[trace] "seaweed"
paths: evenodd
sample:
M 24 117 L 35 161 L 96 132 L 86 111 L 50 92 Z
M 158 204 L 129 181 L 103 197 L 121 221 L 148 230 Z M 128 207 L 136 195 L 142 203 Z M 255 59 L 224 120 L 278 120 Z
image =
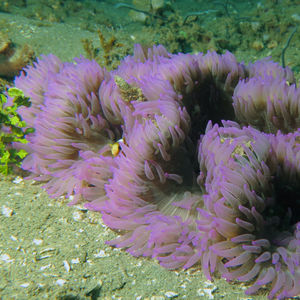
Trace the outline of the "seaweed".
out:
M 22 120 L 21 116 L 17 113 L 17 109 L 21 106 L 29 107 L 31 104 L 29 98 L 25 97 L 23 93 L 20 89 L 14 88 L 10 88 L 7 92 L 8 96 L 3 93 L 0 94 L 0 173 L 6 175 L 11 174 L 14 168 L 20 166 L 23 159 L 28 153 L 23 149 L 16 149 L 19 147 L 14 147 L 15 143 L 22 144 L 27 144 L 26 135 L 35 131 L 33 128 L 26 128 L 26 123 Z M 13 98 L 12 99 L 12 103 L 8 104 L 8 97 Z
M 113 35 L 107 40 L 104 36 L 104 35 L 100 29 L 97 30 L 100 42 L 100 46 L 103 51 L 102 57 L 98 54 L 100 53 L 99 48 L 95 47 L 92 40 L 90 39 L 82 39 L 83 49 L 84 47 L 85 53 L 87 58 L 96 60 L 100 65 L 104 64 L 105 67 L 109 68 L 113 67 L 114 58 L 115 54 L 113 53 L 115 49 L 122 47 L 125 45 L 119 42 L 118 42 L 116 37 L 117 36 Z M 103 56 L 104 61 L 101 60 Z

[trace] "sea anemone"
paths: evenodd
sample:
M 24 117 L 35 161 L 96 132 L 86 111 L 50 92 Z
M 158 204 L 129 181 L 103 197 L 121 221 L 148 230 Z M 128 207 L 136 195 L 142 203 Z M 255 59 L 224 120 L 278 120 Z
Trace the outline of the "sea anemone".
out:
M 126 231 L 124 235 L 110 243 L 120 247 L 126 247 L 131 254 L 136 255 L 157 256 L 162 253 L 170 253 L 180 246 L 179 240 L 183 239 L 193 225 L 191 215 L 196 212 L 195 207 L 201 199 L 196 186 L 195 178 L 189 155 L 183 144 L 187 133 L 178 126 L 182 117 L 186 117 L 182 127 L 189 123 L 189 117 L 175 102 L 163 101 L 153 101 L 149 107 L 153 113 L 153 120 L 149 117 L 142 123 L 136 121 L 130 136 L 125 138 L 127 143 L 121 145 L 122 150 L 120 154 L 115 160 L 117 166 L 114 171 L 114 175 L 105 188 L 109 199 L 101 209 L 104 222 L 112 228 Z M 157 114 L 157 109 L 168 111 L 167 117 Z M 172 267 L 179 267 L 181 263 L 174 261 Z M 182 164 L 186 166 L 186 171 L 181 168 Z
M 267 135 L 259 132 L 250 127 L 239 128 L 237 124 L 224 123 L 224 127 L 215 126 L 209 130 L 203 138 L 200 146 L 201 150 L 200 167 L 203 173 L 200 177 L 204 178 L 207 194 L 204 198 L 205 210 L 202 215 L 208 219 L 199 222 L 198 230 L 207 232 L 208 223 L 210 232 L 214 232 L 214 240 L 211 239 L 206 251 L 208 259 L 206 263 L 211 272 L 219 271 L 225 279 L 247 282 L 254 281 L 246 293 L 251 294 L 266 286 L 270 288 L 269 298 L 276 297 L 280 298 L 297 296 L 300 292 L 299 284 L 300 276 L 300 253 L 299 182 L 300 171 L 299 144 L 299 131 L 285 135 L 279 132 L 275 135 Z
M 233 95 L 235 114 L 241 124 L 254 126 L 256 128 L 262 131 L 270 133 L 276 133 L 278 129 L 285 133 L 295 130 L 300 127 L 300 90 L 296 88 L 296 84 L 291 84 L 285 79 L 278 77 L 274 78 L 270 75 L 263 75 L 240 81 L 237 86 Z
M 48 89 L 48 83 L 53 79 L 56 74 L 60 72 L 64 65 L 59 58 L 51 54 L 47 56 L 41 56 L 32 66 L 28 66 L 21 72 L 20 76 L 16 77 L 14 82 L 15 86 L 22 90 L 25 96 L 30 98 L 31 104 L 30 109 L 22 108 L 19 109 L 19 113 L 21 114 L 23 119 L 26 123 L 28 127 L 33 127 L 35 119 L 40 112 L 45 100 L 45 94 Z
M 88 195 L 87 187 L 93 187 L 93 181 L 99 180 L 99 169 L 101 165 L 102 190 L 98 187 L 98 194 L 101 194 L 104 187 L 104 183 L 111 175 L 109 168 L 113 163 L 113 157 L 110 146 L 122 136 L 121 124 L 112 124 L 103 116 L 99 95 L 99 88 L 105 76 L 106 72 L 96 62 L 81 58 L 75 59 L 75 63 L 66 63 L 61 65 L 59 60 L 53 56 L 43 57 L 34 67 L 28 68 L 26 77 L 22 76 L 16 80 L 16 86 L 25 90 L 26 95 L 30 96 L 33 102 L 33 106 L 20 112 L 27 119 L 32 116 L 30 124 L 35 128 L 35 132 L 29 136 L 29 142 L 26 146 L 30 154 L 24 161 L 22 167 L 31 172 L 34 179 L 46 182 L 45 187 L 49 194 L 55 197 L 66 195 L 70 196 L 74 194 L 76 198 L 73 203 L 79 200 L 83 193 Z M 41 80 L 45 75 L 45 82 Z M 94 167 L 97 161 L 98 168 Z
M 270 57 L 267 57 L 249 64 L 247 67 L 248 75 L 249 78 L 256 77 L 266 77 L 264 76 L 276 78 L 280 80 L 285 80 L 290 84 L 296 83 L 295 78 L 293 73 L 289 67 L 283 67 L 278 63 L 271 60 Z
M 135 256 L 143 255 L 154 257 L 166 268 L 188 268 L 199 263 L 208 279 L 216 272 L 228 280 L 254 282 L 246 293 L 254 293 L 265 285 L 270 288 L 269 297 L 289 297 L 299 294 L 300 231 L 299 209 L 300 121 L 299 93 L 290 70 L 268 60 L 263 60 L 247 66 L 237 62 L 234 56 L 228 52 L 222 55 L 213 52 L 194 54 L 170 54 L 160 45 L 147 50 L 137 44 L 133 56 L 127 56 L 117 69 L 108 73 L 92 61 L 80 58 L 73 63 L 62 63 L 54 56 L 44 57 L 27 70 L 27 74 L 16 79 L 16 85 L 31 97 L 33 106 L 20 112 L 35 130 L 29 137 L 28 150 L 30 154 L 23 163 L 23 168 L 31 171 L 37 180 L 46 181 L 45 187 L 51 196 L 76 196 L 72 202 L 85 201 L 86 208 L 101 212 L 106 225 L 120 233 L 119 237 L 108 244 L 124 248 Z
M 202 190 L 197 181 L 199 166 L 197 159 L 199 138 L 208 120 L 220 123 L 222 118 L 229 115 L 234 118 L 231 96 L 239 79 L 245 75 L 244 67 L 238 64 L 231 54 L 218 55 L 214 52 L 206 55 L 173 55 L 171 60 L 165 57 L 141 61 L 139 67 L 135 66 L 136 75 L 129 66 L 129 77 L 123 66 L 114 73 L 127 79 L 125 84 L 132 86 L 141 91 L 140 97 L 131 102 L 135 121 L 128 135 L 124 135 L 125 142 L 121 143 L 121 153 L 115 160 L 116 167 L 112 167 L 113 176 L 105 187 L 108 200 L 104 203 L 95 201 L 87 206 L 101 211 L 105 223 L 111 228 L 120 230 L 121 237 L 109 243 L 118 247 L 126 247 L 130 253 L 136 256 L 141 255 L 156 257 L 163 266 L 170 268 L 189 267 L 201 260 L 202 250 L 193 246 L 193 233 L 197 227 L 196 221 L 200 218 L 197 208 L 203 208 Z M 113 89 L 106 84 L 101 86 L 102 96 L 107 96 L 105 89 L 115 92 L 109 104 L 121 96 L 126 103 L 126 98 L 120 89 Z M 153 74 L 143 73 L 141 64 L 145 64 L 145 69 L 153 68 Z M 160 61 L 160 67 L 154 67 L 153 62 Z

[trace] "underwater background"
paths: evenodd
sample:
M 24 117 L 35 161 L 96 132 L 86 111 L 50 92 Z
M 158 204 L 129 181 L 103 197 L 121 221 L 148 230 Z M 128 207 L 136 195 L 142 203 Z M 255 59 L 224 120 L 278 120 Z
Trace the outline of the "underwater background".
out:
M 220 53 L 228 50 L 236 56 L 238 61 L 243 61 L 247 63 L 263 57 L 272 56 L 273 60 L 280 62 L 282 53 L 290 36 L 300 22 L 299 1 L 295 0 L 275 1 L 228 1 L 224 0 L 218 1 L 153 0 L 117 1 L 29 1 L 22 0 L 18 1 L 0 1 L 0 34 L 1 39 L 0 62 L 4 61 L 7 49 L 7 43 L 11 43 L 14 48 L 23 48 L 23 56 L 29 60 L 34 56 L 51 53 L 56 55 L 64 61 L 70 61 L 76 56 L 83 55 L 88 58 L 94 58 L 103 66 L 114 68 L 123 57 L 132 53 L 134 44 L 139 43 L 146 46 L 162 43 L 170 53 L 194 53 L 214 50 Z M 299 71 L 299 59 L 297 55 L 299 48 L 299 30 L 292 39 L 285 55 L 286 63 L 294 71 Z M 5 72 L 0 68 L 0 74 L 5 77 Z
M 119 1 L 41 1 L 11 0 L 0 2 L 0 81 L 2 90 L 8 84 L 13 84 L 14 77 L 19 74 L 21 69 L 41 55 L 53 53 L 63 61 L 70 61 L 81 55 L 89 59 L 95 59 L 101 66 L 111 70 L 115 69 L 124 57 L 133 53 L 134 44 L 141 44 L 147 47 L 160 43 L 171 53 L 195 53 L 213 50 L 222 55 L 227 49 L 234 54 L 238 61 L 248 63 L 269 56 L 281 65 L 290 67 L 298 81 L 300 77 L 300 59 L 299 55 L 300 41 L 300 1 L 226 1 L 147 0 Z M 104 241 L 116 238 L 116 234 L 103 224 L 99 214 L 89 211 L 81 206 L 68 207 L 66 198 L 50 199 L 38 182 L 23 180 L 21 173 L 1 177 L 0 188 L 0 299 L 149 299 L 153 300 L 170 299 L 265 299 L 267 292 L 262 290 L 255 296 L 247 297 L 244 293 L 245 287 L 243 283 L 229 284 L 223 279 L 215 278 L 213 282 L 207 281 L 201 270 L 197 268 L 186 270 L 169 271 L 161 267 L 156 261 L 144 258 L 134 258 L 124 251 L 107 246 Z

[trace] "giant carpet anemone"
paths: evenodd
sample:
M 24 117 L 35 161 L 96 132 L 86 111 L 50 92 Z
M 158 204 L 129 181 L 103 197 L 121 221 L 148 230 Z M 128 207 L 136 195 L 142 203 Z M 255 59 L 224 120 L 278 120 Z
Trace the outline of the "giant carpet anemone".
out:
M 39 180 L 45 180 L 48 192 L 55 196 L 66 194 L 75 196 L 73 203 L 83 201 L 88 209 L 100 211 L 105 223 L 121 235 L 108 243 L 114 246 L 126 248 L 131 255 L 155 257 L 165 267 L 171 269 L 201 266 L 206 276 L 211 280 L 213 274 L 218 273 L 229 281 L 235 280 L 250 283 L 247 293 L 254 293 L 266 286 L 270 289 L 269 297 L 291 297 L 299 294 L 300 268 L 299 227 L 299 175 L 300 165 L 299 146 L 300 94 L 290 70 L 266 59 L 247 65 L 237 62 L 234 56 L 228 52 L 222 55 L 212 52 L 205 54 L 170 54 L 160 45 L 147 50 L 137 45 L 132 56 L 126 57 L 115 71 L 107 72 L 93 62 L 81 58 L 72 63 L 63 64 L 53 57 L 45 57 L 16 80 L 16 86 L 24 89 L 24 93 L 33 99 L 33 106 L 20 112 L 24 117 L 30 116 L 37 131 L 31 135 L 27 147 L 30 153 L 23 166 Z M 37 87 L 27 88 L 33 82 L 36 74 Z M 41 76 L 47 76 L 47 85 L 41 81 Z

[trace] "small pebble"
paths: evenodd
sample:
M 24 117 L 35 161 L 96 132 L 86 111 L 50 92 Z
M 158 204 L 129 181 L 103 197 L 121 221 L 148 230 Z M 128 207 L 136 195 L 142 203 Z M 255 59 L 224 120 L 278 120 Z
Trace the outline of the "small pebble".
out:
M 17 237 L 16 237 L 12 235 L 10 237 L 12 241 L 17 241 Z
M 178 293 L 172 292 L 173 291 L 169 291 L 165 293 L 165 296 L 168 298 L 172 299 L 178 297 Z
M 68 272 L 71 270 L 69 269 L 71 269 L 69 264 L 68 261 L 64 260 L 63 262 L 65 270 Z
M 8 254 L 3 254 L 1 255 L 0 256 L 0 261 L 2 261 L 8 263 L 15 261 L 12 259 L 11 258 Z
M 18 184 L 22 182 L 23 182 L 23 178 L 22 178 L 18 176 L 12 181 L 12 182 L 16 184 Z
M 2 211 L 2 214 L 6 217 L 11 217 L 13 214 L 13 209 L 10 208 L 4 205 L 2 207 L 1 213 Z
M 76 259 L 72 259 L 71 262 L 73 264 L 79 264 L 80 263 L 80 259 L 78 258 L 74 258 Z
M 163 300 L 166 299 L 162 296 L 153 296 L 149 299 L 152 300 Z
M 47 265 L 43 266 L 39 269 L 42 271 L 51 267 L 51 264 L 49 264 Z
M 62 279 L 58 279 L 56 282 L 57 285 L 62 286 L 66 283 L 66 280 Z
M 41 245 L 43 242 L 43 240 L 39 239 L 33 239 L 33 243 L 36 245 Z
M 93 257 L 100 258 L 108 256 L 105 252 L 104 250 L 99 250 L 99 252 L 93 255 L 95 256 Z
M 74 212 L 73 213 L 73 218 L 75 221 L 79 221 L 83 220 L 84 217 L 82 212 L 80 211 L 76 211 Z

